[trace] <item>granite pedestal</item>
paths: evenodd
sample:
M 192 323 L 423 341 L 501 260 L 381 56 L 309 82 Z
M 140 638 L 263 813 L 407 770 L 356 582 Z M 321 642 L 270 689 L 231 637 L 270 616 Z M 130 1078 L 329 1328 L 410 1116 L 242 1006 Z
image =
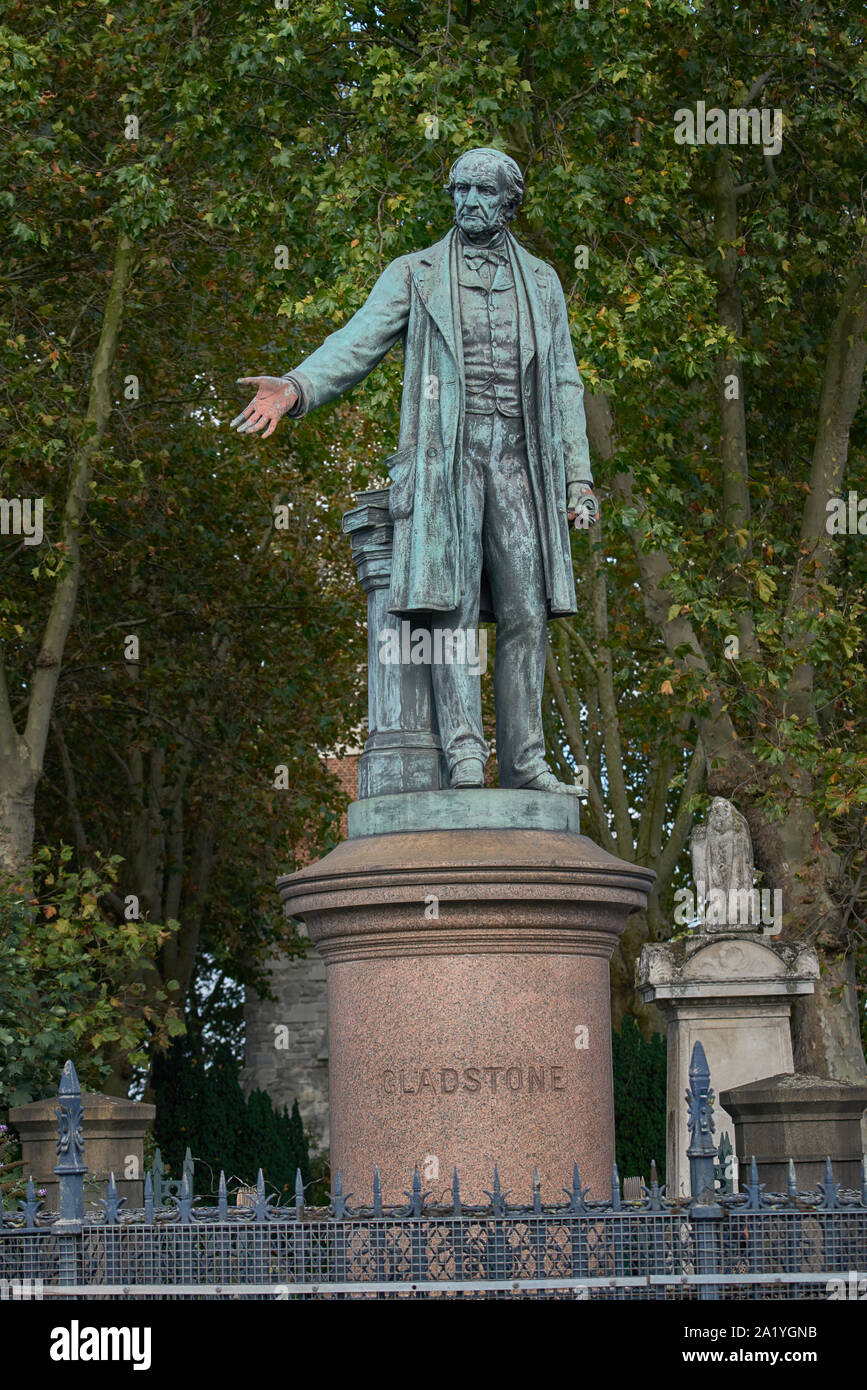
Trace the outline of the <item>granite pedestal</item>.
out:
M 565 794 L 475 789 L 368 799 L 350 808 L 350 837 L 324 859 L 278 881 L 286 913 L 303 921 L 327 965 L 330 1031 L 331 1163 L 356 1201 L 371 1200 L 374 1165 L 381 1171 L 384 1201 L 401 1200 L 417 1165 L 426 1191 L 446 1193 L 457 1165 L 465 1201 L 483 1201 L 498 1163 L 502 1187 L 527 1196 L 537 1169 L 544 1194 L 557 1194 L 570 1183 L 573 1162 L 578 1160 L 583 1181 L 599 1194 L 609 1189 L 614 1140 L 608 962 L 629 912 L 644 905 L 654 873 L 607 854 L 577 832 L 578 800 Z M 363 833 L 390 824 L 384 833 Z

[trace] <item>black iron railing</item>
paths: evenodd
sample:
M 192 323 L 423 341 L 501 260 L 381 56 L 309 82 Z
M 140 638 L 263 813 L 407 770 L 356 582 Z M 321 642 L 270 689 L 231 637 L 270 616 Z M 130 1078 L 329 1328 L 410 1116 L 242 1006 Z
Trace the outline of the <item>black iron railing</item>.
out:
M 704 1050 L 696 1044 L 689 1072 L 690 1196 L 669 1199 L 652 1166 L 649 1184 L 627 1199 L 615 1166 L 609 1194 L 594 1196 L 584 1187 L 576 1164 L 569 1190 L 547 1199 L 537 1179 L 525 1203 L 502 1191 L 496 1168 L 485 1205 L 465 1203 L 456 1171 L 447 1203 L 424 1189 L 417 1169 L 403 1204 L 384 1205 L 377 1171 L 370 1205 L 355 1205 L 336 1174 L 328 1207 L 308 1207 L 300 1173 L 289 1205 L 270 1202 L 261 1173 L 247 1206 L 230 1206 L 222 1173 L 215 1207 L 194 1196 L 187 1166 L 177 1191 L 164 1201 L 147 1174 L 143 1208 L 129 1211 L 112 1178 L 96 1213 L 85 1212 L 83 1112 L 75 1068 L 68 1062 L 59 1088 L 58 1212 L 45 1213 L 31 1181 L 18 1211 L 0 1215 L 0 1297 L 246 1298 L 445 1297 L 606 1299 L 849 1298 L 867 1290 L 867 1162 L 862 1162 L 860 1190 L 842 1190 L 828 1160 L 824 1180 L 812 1191 L 799 1193 L 792 1163 L 786 1193 L 766 1193 L 753 1160 L 743 1192 L 721 1194 L 714 1177 L 713 1098 Z

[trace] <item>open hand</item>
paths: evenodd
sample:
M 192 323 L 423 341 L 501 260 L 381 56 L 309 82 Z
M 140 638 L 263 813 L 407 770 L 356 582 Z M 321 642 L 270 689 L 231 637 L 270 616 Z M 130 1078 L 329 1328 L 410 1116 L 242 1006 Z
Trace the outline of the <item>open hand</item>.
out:
M 267 438 L 273 433 L 280 419 L 298 401 L 298 395 L 292 384 L 278 377 L 266 376 L 255 376 L 237 379 L 239 384 L 251 384 L 257 386 L 257 392 L 253 400 L 231 423 L 230 427 L 236 428 L 239 433 L 264 431 L 261 438 Z

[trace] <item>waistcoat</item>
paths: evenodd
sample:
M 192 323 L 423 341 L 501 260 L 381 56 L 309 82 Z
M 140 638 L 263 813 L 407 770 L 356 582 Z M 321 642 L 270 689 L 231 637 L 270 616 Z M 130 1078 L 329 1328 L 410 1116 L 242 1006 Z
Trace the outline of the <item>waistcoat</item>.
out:
M 522 416 L 517 297 L 512 271 L 507 257 L 494 265 L 484 261 L 478 268 L 469 263 L 462 249 L 459 259 L 459 302 L 466 384 L 466 410 L 473 413 L 492 414 L 497 411 L 506 417 Z

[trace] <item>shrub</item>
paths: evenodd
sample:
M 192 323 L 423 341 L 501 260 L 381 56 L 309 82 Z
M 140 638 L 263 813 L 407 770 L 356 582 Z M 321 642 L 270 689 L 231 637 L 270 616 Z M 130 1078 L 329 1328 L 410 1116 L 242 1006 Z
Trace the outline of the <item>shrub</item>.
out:
M 656 1159 L 660 1182 L 664 1182 L 666 1138 L 666 1043 L 662 1035 L 653 1035 L 649 1042 L 644 1039 L 633 1017 L 626 1015 L 619 1032 L 612 1031 L 616 1141 L 616 1159 L 621 1178 L 639 1174 L 649 1183 L 651 1159 Z
M 261 1167 L 268 1189 L 276 1189 L 281 1199 L 292 1198 L 298 1168 L 306 1185 L 311 1178 L 308 1144 L 296 1100 L 290 1116 L 285 1106 L 280 1114 L 267 1093 L 256 1089 L 245 1099 L 240 1083 L 238 1063 L 226 1045 L 217 1048 L 209 1064 L 193 1053 L 188 1039 L 177 1040 L 168 1053 L 154 1058 L 153 1080 L 157 1095 L 157 1110 L 153 1135 L 173 1178 L 180 1175 L 187 1146 L 197 1162 L 196 1191 L 216 1190 L 221 1168 L 229 1181 L 235 1179 L 252 1186 Z M 202 1168 L 212 1176 L 206 1180 Z

